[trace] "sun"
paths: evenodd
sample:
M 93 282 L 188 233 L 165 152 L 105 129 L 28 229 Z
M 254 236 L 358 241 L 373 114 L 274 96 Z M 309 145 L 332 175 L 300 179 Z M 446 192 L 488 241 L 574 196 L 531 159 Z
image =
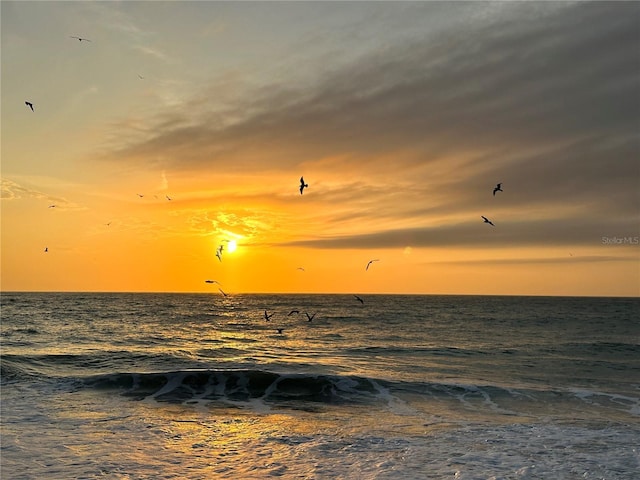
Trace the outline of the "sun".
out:
M 227 250 L 229 253 L 233 253 L 237 248 L 237 244 L 235 240 L 230 240 L 227 245 Z

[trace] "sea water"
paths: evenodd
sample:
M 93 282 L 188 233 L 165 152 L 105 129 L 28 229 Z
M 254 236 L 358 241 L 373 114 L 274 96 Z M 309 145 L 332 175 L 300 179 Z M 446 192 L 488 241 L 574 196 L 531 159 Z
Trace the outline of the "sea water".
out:
M 368 295 L 361 304 L 353 295 L 262 295 L 5 293 L 1 294 L 1 479 L 260 479 L 272 477 L 306 479 L 634 479 L 640 477 L 640 299 L 621 298 Z

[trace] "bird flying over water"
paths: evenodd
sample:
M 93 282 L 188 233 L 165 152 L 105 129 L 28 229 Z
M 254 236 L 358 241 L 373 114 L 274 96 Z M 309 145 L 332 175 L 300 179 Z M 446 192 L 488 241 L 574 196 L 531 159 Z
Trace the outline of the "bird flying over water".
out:
M 306 270 L 302 267 L 297 267 L 297 270 L 299 270 L 303 272 Z
M 374 259 L 372 260 L 371 260 L 367 263 L 365 271 L 366 270 L 368 270 L 370 265 L 374 262 L 380 261 L 378 260 L 380 259 Z
M 301 177 L 300 180 L 300 186 L 299 191 L 300 189 L 300 193 L 302 196 L 304 188 L 308 188 L 309 185 L 305 183 L 303 177 Z
M 490 220 L 483 216 L 481 216 L 483 219 L 485 224 L 486 223 L 487 223 L 491 225 L 491 226 L 495 226 Z
M 32 103 L 28 101 L 25 101 L 25 105 L 29 107 L 33 112 L 34 110 L 34 108 Z
M 167 195 L 165 195 L 166 199 L 169 201 L 173 200 Z
M 224 292 L 220 287 L 219 290 L 224 297 L 227 297 L 228 295 L 228 294 Z
M 285 328 L 277 328 L 277 332 L 278 334 L 282 334 L 284 329 Z
M 496 192 L 500 191 L 502 192 L 503 190 L 501 188 L 501 183 L 498 183 L 494 189 L 493 190 L 493 196 L 495 196 Z
M 354 295 L 355 299 L 361 303 L 362 304 L 364 304 L 364 300 L 358 296 L 356 295 Z
M 299 310 L 293 310 L 287 315 L 290 316 L 293 314 L 299 314 Z
M 270 314 L 269 315 L 266 309 L 264 312 L 264 316 L 266 320 L 266 321 L 270 321 L 271 317 L 275 314 L 274 313 Z
M 52 204 L 47 207 L 49 208 L 55 208 L 58 206 L 54 204 Z
M 311 322 L 315 316 L 316 314 L 315 312 L 314 314 L 310 316 L 306 311 L 305 314 L 309 322 Z
M 220 284 L 219 282 L 215 280 L 211 280 L 207 279 L 206 281 L 205 279 L 205 283 L 212 284 Z
M 87 41 L 90 42 L 92 41 L 86 38 L 75 36 L 70 36 L 70 38 L 72 38 L 76 39 L 81 42 L 83 41 Z

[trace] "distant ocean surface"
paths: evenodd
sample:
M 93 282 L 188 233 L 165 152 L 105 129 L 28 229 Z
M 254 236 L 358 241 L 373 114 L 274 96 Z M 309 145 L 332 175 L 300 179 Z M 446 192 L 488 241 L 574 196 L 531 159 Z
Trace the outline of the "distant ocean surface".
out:
M 258 295 L 6 293 L 1 293 L 1 479 L 16 479 L 347 479 L 640 479 L 640 299 L 623 298 L 367 295 L 362 305 L 353 295 Z

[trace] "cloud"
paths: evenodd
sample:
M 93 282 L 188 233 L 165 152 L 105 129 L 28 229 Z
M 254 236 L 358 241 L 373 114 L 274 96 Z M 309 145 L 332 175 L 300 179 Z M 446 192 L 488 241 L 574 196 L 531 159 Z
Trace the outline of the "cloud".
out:
M 81 210 L 85 208 L 60 196 L 45 193 L 36 188 L 20 184 L 7 178 L 2 178 L 0 185 L 0 199 L 4 201 L 12 201 L 26 199 L 33 199 L 46 201 L 50 205 L 55 205 L 58 210 Z
M 511 248 L 535 246 L 539 247 L 574 246 L 597 247 L 602 245 L 602 237 L 639 237 L 640 232 L 637 226 L 632 227 L 623 219 L 615 219 L 604 222 L 585 219 L 574 219 L 570 221 L 564 218 L 504 222 L 493 227 L 484 224 L 478 214 L 477 220 L 473 219 L 462 223 L 423 227 L 390 229 L 362 234 L 322 237 L 284 242 L 283 246 L 292 246 L 327 249 L 346 249 L 355 248 L 364 249 L 403 248 L 410 244 L 413 248 L 423 247 L 478 248 Z
M 414 29 L 411 35 L 390 37 L 386 48 L 366 52 L 346 66 L 317 65 L 316 83 L 296 85 L 295 65 L 283 65 L 292 71 L 292 82 L 268 85 L 239 82 L 244 92 L 222 107 L 203 94 L 150 120 L 146 133 L 112 149 L 110 160 L 152 162 L 169 171 L 202 172 L 214 169 L 258 175 L 268 171 L 315 170 L 316 178 L 330 179 L 311 203 L 337 208 L 326 216 L 340 222 L 381 218 L 385 223 L 362 234 L 305 239 L 290 243 L 320 248 L 423 246 L 482 246 L 590 244 L 611 231 L 635 233 L 638 222 L 640 164 L 637 138 L 640 74 L 637 59 L 637 32 L 640 4 L 629 2 L 558 3 L 518 2 L 501 4 L 495 15 L 478 15 L 439 29 L 437 36 Z M 474 221 L 483 213 L 501 226 L 492 232 Z M 504 193 L 494 199 L 489 193 L 496 182 L 503 182 Z M 429 17 L 430 3 L 407 11 Z M 447 7 L 452 18 L 462 6 L 455 3 Z M 384 179 L 385 187 L 375 185 Z

